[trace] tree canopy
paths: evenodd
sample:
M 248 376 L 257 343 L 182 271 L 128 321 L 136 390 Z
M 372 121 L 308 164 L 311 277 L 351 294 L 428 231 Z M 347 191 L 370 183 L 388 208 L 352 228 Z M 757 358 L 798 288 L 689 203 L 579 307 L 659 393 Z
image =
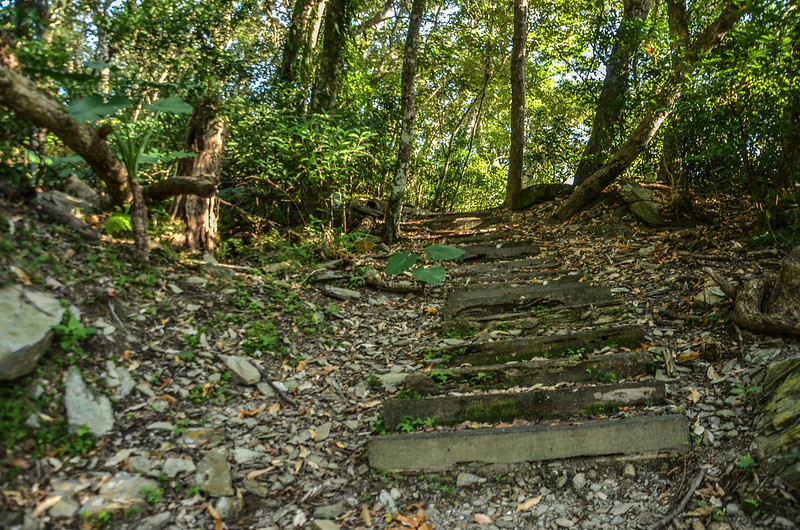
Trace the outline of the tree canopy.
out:
M 298 0 L 294 2 L 125 0 L 37 2 L 0 0 L 1 66 L 29 79 L 55 101 L 70 109 L 88 96 L 128 98 L 133 105 L 97 118 L 95 125 L 152 132 L 149 145 L 157 164 L 145 164 L 137 177 L 146 186 L 175 175 L 186 138 L 187 115 L 146 113 L 144 105 L 177 96 L 193 107 L 209 100 L 228 123 L 218 194 L 231 208 L 223 209 L 222 220 L 232 229 L 243 224 L 337 222 L 320 214 L 355 196 L 389 198 L 401 143 L 401 81 L 412 3 L 389 0 Z M 798 177 L 798 52 L 800 17 L 796 4 L 785 0 L 739 2 L 656 0 L 652 2 L 561 0 L 528 3 L 524 55 L 524 138 L 521 185 L 570 182 L 599 126 L 605 135 L 594 164 L 599 168 L 630 138 L 650 110 L 671 104 L 671 114 L 626 169 L 638 180 L 663 182 L 682 194 L 692 190 L 740 190 L 762 203 L 793 191 Z M 427 1 L 419 32 L 414 88 L 416 115 L 403 202 L 412 206 L 466 210 L 500 206 L 505 201 L 511 139 L 511 75 L 514 10 L 508 2 L 461 0 Z M 68 142 L 52 133 L 35 140 L 42 128 L 5 101 L 0 109 L 0 178 L 51 185 L 72 171 L 95 185 L 97 175 L 73 156 Z M 681 8 L 689 43 L 728 9 L 737 16 L 717 45 L 688 58 L 669 17 Z M 613 114 L 602 110 L 611 75 L 624 81 L 625 90 L 616 92 Z M 670 82 L 679 83 L 680 98 L 657 100 Z

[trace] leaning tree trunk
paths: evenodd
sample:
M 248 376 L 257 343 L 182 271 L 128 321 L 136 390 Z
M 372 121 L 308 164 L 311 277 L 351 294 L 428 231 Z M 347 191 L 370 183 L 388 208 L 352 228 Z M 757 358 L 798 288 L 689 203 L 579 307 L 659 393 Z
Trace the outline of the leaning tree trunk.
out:
M 631 59 L 641 40 L 643 22 L 651 8 L 652 0 L 625 0 L 623 17 L 618 28 L 610 57 L 606 66 L 607 72 L 598 101 L 594 120 L 589 139 L 574 175 L 574 185 L 578 186 L 601 167 L 611 152 L 619 132 L 622 112 L 628 87 Z
M 525 72 L 524 67 L 526 52 L 527 28 L 527 0 L 515 0 L 513 8 L 514 14 L 514 26 L 512 42 L 511 77 L 511 121 L 510 125 L 511 137 L 505 203 L 508 208 L 512 205 L 513 198 L 522 190 L 523 162 L 525 135 Z
M 618 177 L 623 174 L 636 159 L 646 148 L 661 125 L 673 110 L 674 104 L 681 95 L 681 83 L 694 65 L 709 51 L 718 44 L 744 14 L 746 5 L 738 1 L 727 5 L 717 19 L 710 24 L 692 43 L 682 55 L 683 60 L 678 62 L 670 79 L 654 97 L 649 110 L 629 138 L 615 154 L 601 167 L 596 171 L 563 202 L 552 216 L 555 221 L 564 221 L 572 217 L 589 205 Z
M 425 8 L 425 0 L 414 0 L 410 14 L 409 24 L 405 47 L 402 77 L 401 82 L 401 105 L 402 121 L 397 164 L 384 224 L 383 238 L 390 245 L 398 236 L 403 201 L 407 186 L 410 161 L 412 152 L 415 121 L 415 95 L 414 84 L 419 38 L 419 32 Z
M 210 100 L 204 99 L 196 104 L 187 128 L 185 151 L 198 154 L 193 158 L 184 158 L 179 161 L 178 172 L 181 176 L 190 176 L 196 182 L 205 180 L 213 191 L 222 167 L 224 142 L 227 131 L 227 125 Z M 205 197 L 196 195 L 176 195 L 169 212 L 174 219 L 184 221 L 186 226 L 183 243 L 190 248 L 199 248 L 204 250 L 213 251 L 218 247 L 219 239 L 217 225 L 219 206 L 218 198 L 213 192 Z
M 39 89 L 27 78 L 0 65 L 0 104 L 26 117 L 39 126 L 49 130 L 86 161 L 98 177 L 105 185 L 114 204 L 120 206 L 131 201 L 132 197 L 127 173 L 99 131 L 87 124 L 80 123 L 69 115 L 63 105 Z M 8 59 L 3 62 L 9 65 L 12 60 Z

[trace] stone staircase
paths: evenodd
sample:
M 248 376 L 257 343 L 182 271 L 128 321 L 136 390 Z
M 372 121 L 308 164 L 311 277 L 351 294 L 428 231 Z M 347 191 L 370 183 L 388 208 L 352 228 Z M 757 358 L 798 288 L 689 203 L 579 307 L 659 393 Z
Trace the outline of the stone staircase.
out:
M 541 254 L 536 244 L 504 224 L 503 220 L 489 213 L 442 216 L 424 223 L 425 234 L 466 250 L 459 265 L 447 268 L 451 286 L 442 310 L 441 335 L 447 346 L 428 355 L 431 369 L 407 377 L 403 396 L 383 404 L 384 426 L 394 433 L 398 426 L 426 424 L 452 427 L 429 432 L 378 436 L 369 443 L 369 463 L 374 468 L 392 471 L 441 471 L 460 463 L 515 463 L 577 457 L 628 455 L 656 457 L 679 455 L 690 451 L 689 425 L 684 415 L 667 415 L 665 383 L 654 380 L 655 359 L 641 347 L 645 340 L 643 327 L 630 322 L 626 305 L 606 286 L 593 284 L 580 270 L 566 270 L 551 256 Z

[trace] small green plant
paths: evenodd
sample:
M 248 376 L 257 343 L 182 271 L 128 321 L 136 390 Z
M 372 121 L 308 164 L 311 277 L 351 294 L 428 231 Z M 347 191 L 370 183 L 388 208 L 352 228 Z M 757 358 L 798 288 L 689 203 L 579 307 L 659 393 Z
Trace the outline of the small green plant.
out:
M 481 384 L 487 380 L 487 374 L 484 372 L 479 372 L 472 376 L 469 380 L 470 384 L 475 385 Z
M 441 265 L 437 265 L 428 267 L 420 266 L 416 266 L 419 256 L 409 251 L 401 251 L 392 255 L 389 259 L 385 269 L 386 275 L 392 275 L 399 274 L 407 270 L 412 269 L 411 274 L 421 282 L 432 285 L 439 285 L 445 278 L 445 269 Z M 425 260 L 440 261 L 456 259 L 464 254 L 464 250 L 445 245 L 437 244 L 426 247 L 422 251 L 425 255 Z
M 615 382 L 618 378 L 617 379 L 617 374 L 613 371 L 609 371 L 603 375 L 602 380 L 605 383 L 611 383 Z
M 371 428 L 372 433 L 378 435 L 385 435 L 389 432 L 385 424 L 384 418 L 382 414 L 381 414 L 372 425 Z
M 116 207 L 110 216 L 103 222 L 103 226 L 106 232 L 116 237 L 121 235 L 130 234 L 132 231 L 131 217 L 129 211 L 129 205 L 126 205 L 125 208 Z
M 139 493 L 143 495 L 146 503 L 151 504 L 156 504 L 160 501 L 164 491 L 160 488 L 153 486 L 148 485 L 141 489 Z
M 430 374 L 430 378 L 437 382 L 441 384 L 445 384 L 448 380 L 454 376 L 454 372 L 447 370 L 433 370 Z
M 750 513 L 751 518 L 757 518 L 763 514 L 763 512 L 760 508 L 760 502 L 758 499 L 750 498 L 743 499 L 745 511 Z
M 180 360 L 189 362 L 195 359 L 195 354 L 191 352 L 183 351 L 185 352 L 179 352 L 178 357 Z
M 756 463 L 754 459 L 751 455 L 745 455 L 737 454 L 737 459 L 735 465 L 741 469 L 748 471 L 752 471 L 755 467 Z
M 402 432 L 413 432 L 420 428 L 427 427 L 431 427 L 435 426 L 435 420 L 431 418 L 422 419 L 409 416 L 402 416 L 396 427 L 396 430 Z
M 61 323 L 52 327 L 56 332 L 60 347 L 66 351 L 83 355 L 83 350 L 76 344 L 93 335 L 97 332 L 97 328 L 84 327 L 81 323 L 71 312 L 67 311 Z
M 185 494 L 187 498 L 188 498 L 192 497 L 201 493 L 201 488 L 198 486 L 193 486 L 188 488 L 187 489 Z

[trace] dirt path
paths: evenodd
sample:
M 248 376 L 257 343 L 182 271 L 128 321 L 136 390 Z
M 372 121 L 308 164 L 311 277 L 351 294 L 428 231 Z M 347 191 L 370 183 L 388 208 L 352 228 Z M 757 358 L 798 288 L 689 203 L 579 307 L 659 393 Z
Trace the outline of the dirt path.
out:
M 466 261 L 449 267 L 446 283 L 416 295 L 376 291 L 361 284 L 362 266 L 384 264 L 389 255 L 372 252 L 331 264 L 324 283 L 308 270 L 275 267 L 270 271 L 194 263 L 143 272 L 83 246 L 69 259 L 74 272 L 62 272 L 52 290 L 81 309 L 83 322 L 102 331 L 84 343 L 87 356 L 76 360 L 91 388 L 112 398 L 115 427 L 90 454 L 71 457 L 55 454 L 27 459 L 28 471 L 4 482 L 4 527 L 66 528 L 81 524 L 125 528 L 213 528 L 216 521 L 228 528 L 612 528 L 636 528 L 656 525 L 678 507 L 672 525 L 744 528 L 792 527 L 798 507 L 781 485 L 757 474 L 746 457 L 755 456 L 753 441 L 758 386 L 767 364 L 798 353 L 797 344 L 739 333 L 730 323 L 724 301 L 702 307 L 692 300 L 712 284 L 700 272 L 706 262 L 745 279 L 777 264 L 743 245 L 736 218 L 709 233 L 708 227 L 649 230 L 626 218 L 589 217 L 578 225 L 548 226 L 537 221 L 546 218 L 545 206 L 520 213 L 492 212 L 407 222 L 408 249 L 439 242 L 467 247 Z M 53 360 L 33 381 L 59 412 L 60 370 Z M 82 278 L 88 258 L 101 272 Z M 68 243 L 54 243 L 67 256 Z

